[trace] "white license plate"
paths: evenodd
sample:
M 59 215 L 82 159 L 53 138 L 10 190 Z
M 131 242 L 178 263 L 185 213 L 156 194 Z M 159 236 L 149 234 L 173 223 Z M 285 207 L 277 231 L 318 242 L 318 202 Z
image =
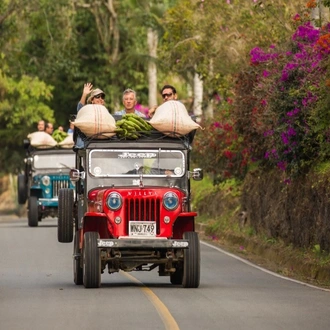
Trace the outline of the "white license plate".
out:
M 156 236 L 156 224 L 155 222 L 147 221 L 130 221 L 129 224 L 129 235 L 132 236 Z

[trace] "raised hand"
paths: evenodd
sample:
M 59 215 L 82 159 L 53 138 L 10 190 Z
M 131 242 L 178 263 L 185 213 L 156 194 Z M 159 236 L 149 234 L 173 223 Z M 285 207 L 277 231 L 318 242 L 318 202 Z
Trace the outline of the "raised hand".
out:
M 83 91 L 83 95 L 87 95 L 92 91 L 93 87 L 94 86 L 90 83 L 85 83 L 84 86 Z

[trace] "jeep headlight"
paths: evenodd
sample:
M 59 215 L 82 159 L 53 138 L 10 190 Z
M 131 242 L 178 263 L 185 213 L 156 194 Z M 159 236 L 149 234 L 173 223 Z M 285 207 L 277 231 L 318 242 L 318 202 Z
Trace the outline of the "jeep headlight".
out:
M 46 175 L 47 176 L 43 176 L 41 182 L 42 180 L 42 184 L 45 186 L 49 186 L 51 182 L 51 181 L 50 177 Z
M 122 198 L 120 194 L 116 192 L 111 192 L 107 198 L 107 199 L 106 203 L 109 209 L 115 211 L 121 208 L 122 206 Z
M 170 211 L 174 210 L 178 207 L 179 203 L 179 199 L 176 193 L 172 192 L 168 192 L 164 194 L 163 200 L 163 204 L 166 209 Z

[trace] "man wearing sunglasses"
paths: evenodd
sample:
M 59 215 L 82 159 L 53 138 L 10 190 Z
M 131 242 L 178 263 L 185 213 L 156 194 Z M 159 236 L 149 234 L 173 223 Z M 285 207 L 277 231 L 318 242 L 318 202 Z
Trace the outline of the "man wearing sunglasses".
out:
M 171 85 L 164 85 L 162 89 L 161 90 L 161 94 L 163 101 L 163 103 L 170 100 L 177 100 L 177 93 L 175 87 L 174 87 Z M 148 114 L 150 118 L 153 116 L 157 108 L 157 106 L 154 106 L 150 108 Z
M 105 93 L 100 89 L 99 88 L 93 89 L 93 85 L 91 83 L 88 83 L 84 84 L 83 92 L 80 100 L 77 106 L 77 111 L 79 111 L 86 103 L 86 98 L 88 104 L 94 104 L 105 105 Z M 89 95 L 90 93 L 90 95 L 87 100 L 87 96 Z
M 93 89 L 93 85 L 90 83 L 85 83 L 80 101 L 78 102 L 77 109 L 77 113 L 86 103 L 88 104 L 105 105 L 105 93 L 100 89 L 99 88 Z M 79 136 L 77 136 L 77 140 L 76 141 L 75 146 L 79 148 L 83 147 L 84 145 L 82 138 Z M 89 95 L 88 100 L 87 97 L 88 95 Z
M 171 100 L 177 100 L 177 94 L 176 90 L 173 86 L 169 85 L 164 85 L 162 89 L 161 90 L 161 95 L 163 99 L 163 103 L 164 102 Z

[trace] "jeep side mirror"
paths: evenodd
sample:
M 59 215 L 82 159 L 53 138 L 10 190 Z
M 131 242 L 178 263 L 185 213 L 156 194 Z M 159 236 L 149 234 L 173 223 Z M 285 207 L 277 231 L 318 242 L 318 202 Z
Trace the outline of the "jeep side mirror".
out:
M 203 178 L 203 170 L 200 168 L 195 168 L 197 169 L 193 169 L 192 176 L 193 179 L 197 181 L 201 181 Z
M 75 182 L 79 181 L 80 178 L 83 179 L 85 178 L 85 172 L 79 172 L 79 170 L 77 169 L 71 169 L 69 174 L 70 178 L 71 181 Z
M 24 139 L 23 142 L 24 149 L 28 150 L 27 149 L 29 148 L 30 144 L 30 140 L 28 139 Z

